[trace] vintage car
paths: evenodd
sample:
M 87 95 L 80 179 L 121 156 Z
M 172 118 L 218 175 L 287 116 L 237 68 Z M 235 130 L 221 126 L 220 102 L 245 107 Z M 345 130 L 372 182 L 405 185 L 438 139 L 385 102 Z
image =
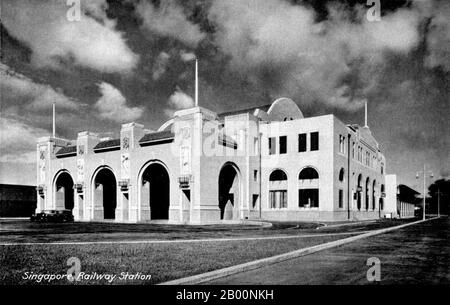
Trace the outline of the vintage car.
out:
M 72 222 L 74 219 L 71 210 L 43 210 L 42 212 L 34 214 L 30 217 L 30 221 L 33 222 Z

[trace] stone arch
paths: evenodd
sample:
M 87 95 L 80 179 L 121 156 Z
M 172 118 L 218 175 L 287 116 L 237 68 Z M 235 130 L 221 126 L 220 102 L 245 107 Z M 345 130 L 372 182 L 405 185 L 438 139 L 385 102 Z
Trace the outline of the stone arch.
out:
M 268 206 L 272 209 L 276 209 L 287 208 L 288 198 L 288 176 L 286 173 L 286 171 L 280 168 L 274 168 L 269 175 L 269 189 Z
M 69 171 L 64 169 L 57 172 L 57 174 L 55 175 L 53 183 L 55 208 L 58 209 L 62 209 L 73 210 L 74 206 L 74 191 L 73 189 L 74 181 Z
M 370 197 L 371 199 L 370 192 L 370 178 L 368 177 L 366 178 L 365 189 L 365 207 L 366 211 L 368 211 L 370 207 Z
M 226 162 L 221 168 L 219 172 L 218 183 L 218 198 L 220 213 L 220 219 L 227 220 L 235 219 L 239 219 L 239 211 L 241 207 L 242 193 L 241 195 L 242 188 L 241 184 L 242 182 L 240 169 L 235 163 L 231 162 Z
M 359 212 L 361 210 L 362 198 L 362 174 L 359 174 L 357 180 L 357 199 L 357 208 Z
M 170 198 L 170 185 L 171 177 L 167 166 L 161 160 L 150 160 L 142 167 L 139 174 L 137 183 L 138 187 L 138 196 L 140 215 L 140 220 L 169 220 Z
M 298 190 L 298 206 L 301 208 L 319 208 L 319 180 L 320 176 L 316 168 L 310 166 L 306 166 L 301 169 L 298 176 L 298 181 L 299 185 Z
M 376 179 L 374 179 L 372 185 L 372 210 L 375 210 L 376 208 Z
M 99 166 L 94 172 L 91 183 L 92 187 L 93 219 L 96 220 L 112 220 L 116 218 L 115 212 L 117 205 L 117 181 L 116 176 L 112 168 L 108 166 Z

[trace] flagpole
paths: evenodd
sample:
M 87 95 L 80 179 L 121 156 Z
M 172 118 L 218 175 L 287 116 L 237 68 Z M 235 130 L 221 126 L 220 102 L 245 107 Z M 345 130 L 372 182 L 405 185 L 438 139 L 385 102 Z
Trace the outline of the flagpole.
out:
M 55 102 L 53 102 L 53 129 L 52 127 L 53 134 L 53 138 L 57 137 L 56 136 L 56 125 L 55 121 L 56 119 L 55 115 L 56 117 L 55 112 L 56 112 L 55 107 Z
M 198 59 L 196 59 L 195 62 L 195 107 L 198 107 Z

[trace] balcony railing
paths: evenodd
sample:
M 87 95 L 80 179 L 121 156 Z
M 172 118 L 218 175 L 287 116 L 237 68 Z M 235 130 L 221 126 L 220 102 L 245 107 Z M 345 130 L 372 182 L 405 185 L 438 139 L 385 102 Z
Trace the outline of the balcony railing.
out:
M 74 184 L 73 188 L 78 192 L 76 193 L 81 193 L 83 192 L 84 184 L 82 183 L 76 183 L 78 184 Z
M 188 188 L 189 188 L 190 184 L 190 183 L 192 180 L 192 175 L 183 175 L 179 177 L 178 176 L 179 187 L 183 189 Z
M 122 179 L 120 180 L 119 180 L 118 184 L 122 192 L 123 191 L 127 191 L 129 189 L 130 181 L 129 179 Z

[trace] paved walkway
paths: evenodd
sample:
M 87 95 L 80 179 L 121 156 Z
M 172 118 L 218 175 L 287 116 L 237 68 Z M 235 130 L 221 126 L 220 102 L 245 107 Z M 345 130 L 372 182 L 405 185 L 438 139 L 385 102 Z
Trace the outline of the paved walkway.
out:
M 369 257 L 378 257 L 381 262 L 381 284 L 388 284 L 450 284 L 450 221 L 448 217 L 430 221 L 391 232 L 368 238 L 339 247 L 257 269 L 214 280 L 203 284 L 231 284 L 235 285 L 244 284 L 368 284 L 366 276 L 367 271 L 370 267 L 366 265 Z
M 292 239 L 321 237 L 330 236 L 348 236 L 366 233 L 368 231 L 359 231 L 357 232 L 327 233 L 321 234 L 286 235 L 257 237 L 216 238 L 198 239 L 185 239 L 163 240 L 127 240 L 105 241 L 95 241 L 51 242 L 12 242 L 0 242 L 0 246 L 18 246 L 41 245 L 83 245 L 106 244 L 149 244 L 172 243 L 186 243 L 209 242 L 217 242 L 240 241 L 267 240 Z

